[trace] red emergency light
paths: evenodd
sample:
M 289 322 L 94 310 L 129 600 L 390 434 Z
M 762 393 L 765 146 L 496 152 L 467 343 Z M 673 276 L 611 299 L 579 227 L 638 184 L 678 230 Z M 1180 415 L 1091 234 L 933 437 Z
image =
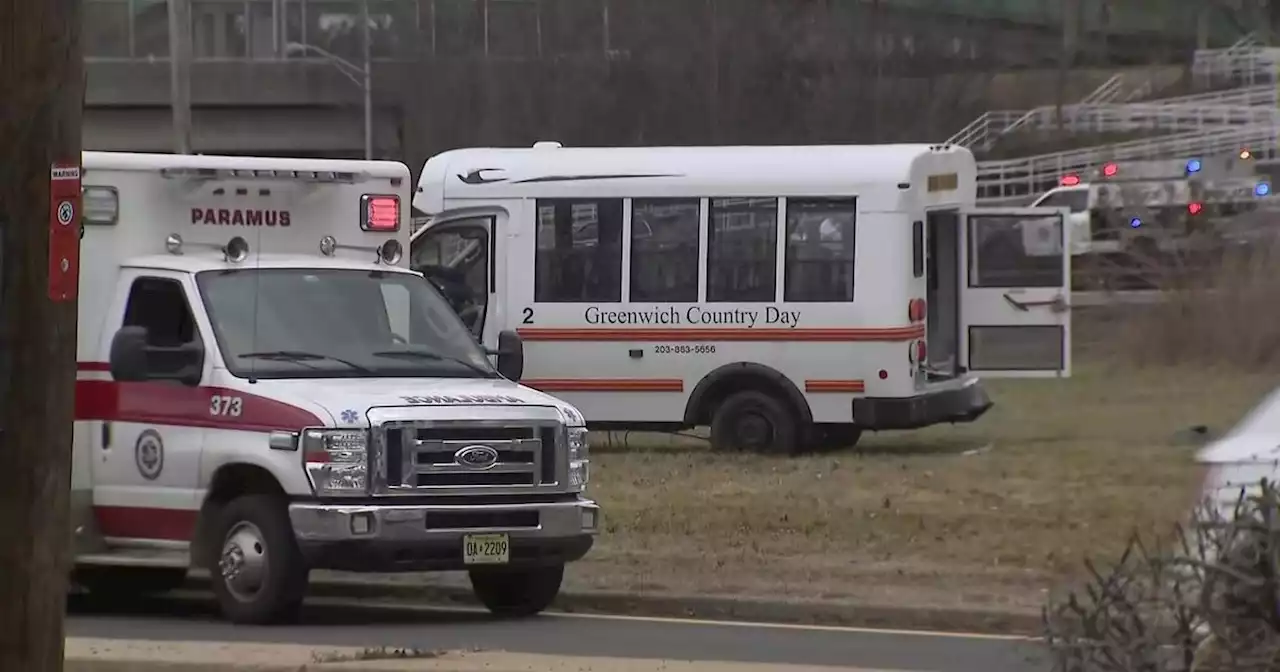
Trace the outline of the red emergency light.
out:
M 1074 174 L 1070 174 L 1062 177 L 1060 181 L 1060 186 L 1078 186 L 1081 182 L 1079 176 Z
M 1118 173 L 1118 165 L 1115 163 L 1108 163 L 1103 165 L 1101 172 L 1103 176 L 1108 178 L 1116 176 Z
M 1203 204 L 1198 202 L 1193 202 L 1188 204 L 1187 209 L 1189 214 L 1194 215 L 1200 214 L 1203 210 Z
M 365 194 L 361 198 L 361 229 L 365 231 L 380 232 L 393 232 L 399 230 L 400 224 L 400 202 L 397 196 Z

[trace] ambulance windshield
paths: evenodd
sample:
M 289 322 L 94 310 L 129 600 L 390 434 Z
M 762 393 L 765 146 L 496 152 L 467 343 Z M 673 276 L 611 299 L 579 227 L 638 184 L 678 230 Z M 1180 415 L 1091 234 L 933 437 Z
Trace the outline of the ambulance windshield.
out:
M 487 378 L 498 377 L 478 343 L 443 298 L 421 275 L 395 272 L 335 269 L 249 269 L 198 273 L 197 281 L 227 368 L 235 376 L 262 378 L 420 377 Z

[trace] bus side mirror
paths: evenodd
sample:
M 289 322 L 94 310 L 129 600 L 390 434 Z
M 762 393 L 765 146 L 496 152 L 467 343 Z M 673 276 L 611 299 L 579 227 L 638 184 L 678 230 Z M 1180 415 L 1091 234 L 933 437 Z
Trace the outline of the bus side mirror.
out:
M 519 382 L 523 375 L 524 357 L 522 338 L 514 330 L 504 330 L 498 334 L 497 363 L 497 370 L 504 377 L 515 382 Z
M 114 380 L 124 382 L 141 382 L 148 379 L 147 336 L 148 332 L 145 326 L 126 326 L 119 329 L 113 337 L 110 348 L 110 372 Z

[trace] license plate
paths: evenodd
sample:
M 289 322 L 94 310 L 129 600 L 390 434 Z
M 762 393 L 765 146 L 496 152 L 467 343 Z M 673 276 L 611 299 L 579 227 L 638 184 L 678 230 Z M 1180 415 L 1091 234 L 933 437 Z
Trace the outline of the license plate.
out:
M 463 536 L 463 548 L 464 564 L 508 564 L 510 556 L 510 549 L 509 534 L 471 534 Z

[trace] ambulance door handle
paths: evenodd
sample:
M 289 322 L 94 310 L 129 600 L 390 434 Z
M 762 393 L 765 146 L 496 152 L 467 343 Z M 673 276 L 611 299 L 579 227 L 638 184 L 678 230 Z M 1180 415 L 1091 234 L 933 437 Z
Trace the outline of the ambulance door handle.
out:
M 102 447 L 105 451 L 110 448 L 111 438 L 111 433 L 110 422 L 106 421 L 103 421 L 101 427 L 101 433 Z

